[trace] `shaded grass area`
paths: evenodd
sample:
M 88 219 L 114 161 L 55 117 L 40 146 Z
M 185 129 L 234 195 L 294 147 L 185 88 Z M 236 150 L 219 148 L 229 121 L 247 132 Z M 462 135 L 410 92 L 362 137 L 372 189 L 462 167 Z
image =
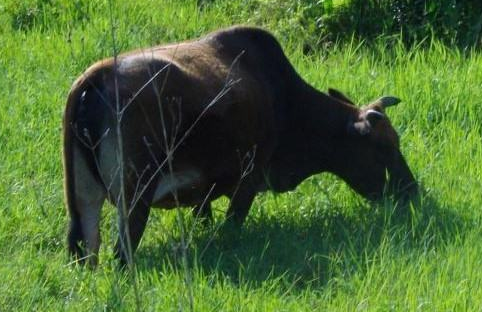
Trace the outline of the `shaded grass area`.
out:
M 271 278 L 282 277 L 300 289 L 308 287 L 325 287 L 339 272 L 348 275 L 364 272 L 377 254 L 384 250 L 387 257 L 410 254 L 420 254 L 427 250 L 449 245 L 465 239 L 465 235 L 470 231 L 465 227 L 471 222 L 448 209 L 440 208 L 434 200 L 426 198 L 423 204 L 424 212 L 415 212 L 415 216 L 394 211 L 389 203 L 375 207 L 360 207 L 356 214 L 351 216 L 341 212 L 328 211 L 324 214 L 314 214 L 295 220 L 292 211 L 291 216 L 282 215 L 254 217 L 237 240 L 225 237 L 226 233 L 214 236 L 212 230 L 204 230 L 194 237 L 191 261 L 204 272 L 212 274 L 220 273 L 237 283 L 248 282 L 251 286 L 260 287 Z M 172 252 L 170 244 L 156 244 L 139 252 L 139 269 L 149 271 L 156 270 L 159 263 L 165 261 L 176 262 L 177 254 Z
M 295 192 L 279 195 L 268 193 L 258 196 L 238 241 L 218 232 L 227 202 L 222 198 L 215 203 L 216 221 L 212 228 L 196 227 L 189 248 L 189 261 L 193 276 L 192 286 L 196 311 L 291 311 L 295 310 L 432 311 L 448 310 L 477 311 L 482 304 L 481 243 L 481 176 L 482 56 L 475 52 L 462 54 L 437 42 L 408 49 L 398 40 L 390 50 L 383 42 L 369 47 L 355 41 L 339 44 L 305 55 L 295 27 L 292 33 L 267 15 L 254 21 L 276 33 L 295 66 L 305 79 L 320 89 L 335 87 L 345 92 L 361 105 L 385 93 L 402 97 L 403 103 L 387 112 L 402 138 L 402 150 L 424 190 L 422 204 L 402 213 L 389 201 L 376 205 L 366 203 L 339 180 L 327 174 L 308 179 Z M 72 19 L 70 8 L 60 11 L 56 24 L 47 18 L 47 27 L 33 26 L 26 32 L 12 29 L 6 10 L 0 10 L 0 122 L 0 276 L 0 307 L 7 310 L 133 310 L 136 304 L 129 274 L 118 270 L 111 253 L 116 231 L 116 212 L 111 206 L 104 207 L 101 267 L 94 272 L 69 265 L 64 244 L 67 219 L 63 203 L 61 157 L 61 119 L 67 92 L 73 80 L 92 62 L 111 53 L 107 7 L 104 2 L 94 2 L 82 22 Z M 217 1 L 201 10 L 195 1 L 143 1 L 136 4 L 120 2 L 116 7 L 117 33 L 123 50 L 191 38 L 226 25 L 252 22 L 249 9 L 243 1 Z M 183 273 L 179 268 L 179 231 L 175 228 L 175 211 L 154 211 L 137 255 L 138 286 L 142 294 L 142 310 L 186 310 L 188 301 Z M 186 209 L 186 220 L 192 221 Z

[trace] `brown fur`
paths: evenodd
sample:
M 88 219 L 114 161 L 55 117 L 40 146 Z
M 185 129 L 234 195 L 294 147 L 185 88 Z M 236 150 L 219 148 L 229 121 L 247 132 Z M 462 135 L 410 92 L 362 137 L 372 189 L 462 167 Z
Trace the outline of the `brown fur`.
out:
M 388 185 L 396 194 L 416 190 L 416 183 L 399 150 L 398 136 L 386 117 L 368 113 L 369 108 L 383 113 L 383 107 L 376 103 L 360 109 L 340 91 L 330 90 L 329 95 L 313 89 L 295 72 L 275 38 L 264 30 L 246 27 L 235 27 L 210 34 L 198 40 L 121 54 L 117 60 L 109 59 L 95 63 L 74 83 L 68 99 L 64 119 L 64 152 L 65 194 L 70 215 L 69 250 L 78 257 L 86 255 L 79 244 L 83 244 L 87 255 L 93 255 L 91 263 L 95 264 L 98 247 L 98 212 L 104 197 L 121 209 L 118 155 L 122 152 L 126 209 L 130 210 L 128 226 L 130 242 L 134 251 L 143 233 L 151 206 L 170 208 L 178 206 L 195 206 L 195 213 L 208 219 L 210 215 L 210 201 L 224 194 L 232 199 L 226 216 L 238 224 L 242 223 L 257 192 L 268 189 L 278 192 L 292 190 L 308 176 L 326 171 L 336 174 L 367 199 L 380 197 Z M 124 111 L 121 123 L 123 146 L 120 152 L 115 131 L 117 102 Z M 123 261 L 128 261 L 125 235 L 121 235 L 116 250 Z M 231 85 L 227 93 L 210 106 L 208 105 L 227 85 Z M 387 182 L 386 171 L 391 176 Z

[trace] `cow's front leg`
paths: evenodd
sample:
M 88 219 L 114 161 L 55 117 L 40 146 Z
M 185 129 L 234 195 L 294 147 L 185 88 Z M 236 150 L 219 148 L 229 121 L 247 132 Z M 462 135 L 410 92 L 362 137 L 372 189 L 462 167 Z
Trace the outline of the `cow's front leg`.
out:
M 207 226 L 208 225 L 212 222 L 213 218 L 211 205 L 212 204 L 208 201 L 201 204 L 197 205 L 193 208 L 193 215 L 195 219 L 200 221 L 203 225 Z
M 120 261 L 122 267 L 130 263 L 133 263 L 133 255 L 138 246 L 146 226 L 150 211 L 150 207 L 145 203 L 138 203 L 133 209 L 128 212 L 126 217 L 122 219 L 123 214 L 120 212 L 119 225 L 119 237 L 115 247 L 115 255 Z
M 240 228 L 244 222 L 248 214 L 250 208 L 255 197 L 257 193 L 256 181 L 255 177 L 250 175 L 240 182 L 238 186 L 234 191 L 230 198 L 230 204 L 228 210 L 226 214 L 226 222 L 238 228 Z

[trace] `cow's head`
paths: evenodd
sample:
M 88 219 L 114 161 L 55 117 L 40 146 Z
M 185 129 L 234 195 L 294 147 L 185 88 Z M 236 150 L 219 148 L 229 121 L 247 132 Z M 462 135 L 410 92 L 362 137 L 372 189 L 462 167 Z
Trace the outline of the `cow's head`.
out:
M 371 199 L 378 199 L 386 192 L 393 195 L 397 198 L 405 198 L 417 193 L 417 184 L 400 150 L 399 138 L 385 113 L 386 108 L 397 104 L 401 101 L 397 97 L 385 96 L 364 107 L 356 110 L 356 114 L 347 123 L 345 136 L 337 142 L 338 146 L 336 154 L 337 159 L 332 171 L 347 182 L 352 188 L 365 197 Z M 352 101 L 336 90 L 330 90 L 329 94 L 349 105 L 353 105 Z

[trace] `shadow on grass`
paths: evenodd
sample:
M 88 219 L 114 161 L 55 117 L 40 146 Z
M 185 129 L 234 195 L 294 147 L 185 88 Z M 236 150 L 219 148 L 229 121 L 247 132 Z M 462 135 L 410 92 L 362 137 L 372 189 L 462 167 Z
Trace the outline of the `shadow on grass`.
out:
M 324 286 L 333 276 L 341 274 L 349 274 L 365 270 L 369 261 L 378 253 L 383 252 L 390 257 L 397 257 L 403 254 L 416 253 L 421 255 L 428 250 L 439 247 L 462 237 L 470 222 L 447 207 L 440 207 L 435 198 L 425 197 L 420 207 L 407 208 L 411 213 L 401 213 L 390 204 L 373 205 L 361 210 L 360 214 L 349 216 L 339 213 L 315 216 L 306 220 L 267 218 L 252 220 L 243 227 L 238 240 L 228 233 L 213 234 L 212 230 L 202 230 L 194 237 L 190 255 L 190 263 L 206 274 L 213 274 L 236 283 L 242 282 L 254 287 L 260 286 L 265 280 L 280 278 L 290 287 Z M 179 254 L 172 245 L 164 244 L 155 248 L 149 247 L 140 248 L 137 253 L 138 269 L 142 271 L 158 270 L 167 263 L 179 267 Z

